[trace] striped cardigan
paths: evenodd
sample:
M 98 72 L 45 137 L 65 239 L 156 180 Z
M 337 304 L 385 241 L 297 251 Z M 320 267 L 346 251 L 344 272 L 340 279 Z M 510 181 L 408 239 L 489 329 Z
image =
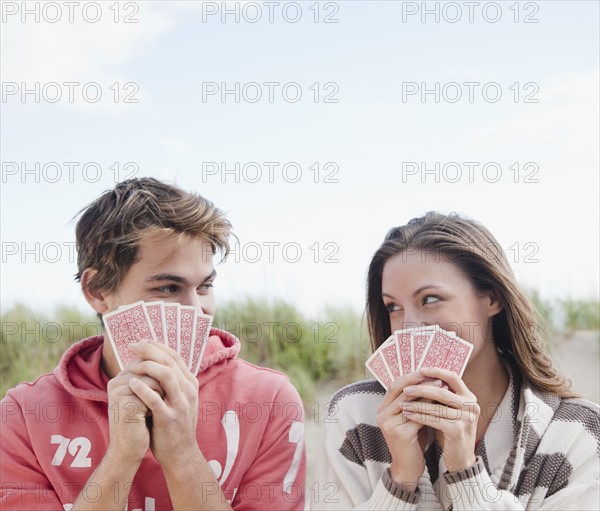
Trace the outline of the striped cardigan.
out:
M 425 452 L 426 468 L 415 491 L 409 492 L 396 486 L 389 474 L 391 456 L 381 431 L 376 424 L 376 411 L 385 393 L 383 387 L 374 380 L 363 381 L 349 385 L 338 392 L 330 403 L 323 441 L 315 473 L 315 481 L 307 496 L 314 510 L 339 509 L 417 510 L 568 510 L 599 509 L 600 413 L 598 406 L 585 400 L 565 399 L 534 389 L 513 372 L 507 392 L 493 416 L 486 432 L 476 448 L 477 461 L 474 465 L 458 472 L 448 473 L 444 465 L 440 446 L 432 437 Z

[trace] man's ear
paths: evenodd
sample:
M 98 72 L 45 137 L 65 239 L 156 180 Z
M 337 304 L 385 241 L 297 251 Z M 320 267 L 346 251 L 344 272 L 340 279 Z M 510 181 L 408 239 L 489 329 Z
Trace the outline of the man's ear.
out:
M 94 291 L 89 289 L 89 283 L 92 278 L 98 271 L 98 270 L 92 268 L 88 268 L 83 271 L 80 281 L 83 294 L 89 305 L 98 313 L 102 314 L 109 310 L 109 305 L 107 301 L 109 293 L 101 291 Z

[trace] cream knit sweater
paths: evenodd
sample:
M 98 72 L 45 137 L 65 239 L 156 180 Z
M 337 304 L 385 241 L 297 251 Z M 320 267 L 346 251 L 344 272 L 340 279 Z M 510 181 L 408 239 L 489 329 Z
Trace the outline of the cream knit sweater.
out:
M 600 510 L 599 485 L 600 443 L 600 412 L 598 406 L 588 401 L 562 398 L 534 389 L 518 377 L 511 376 L 509 387 L 476 451 L 477 463 L 459 472 L 448 473 L 444 465 L 440 445 L 432 438 L 425 452 L 426 468 L 415 492 L 406 492 L 397 487 L 389 475 L 391 456 L 375 417 L 385 391 L 375 380 L 363 381 L 345 387 L 334 396 L 330 404 L 322 446 L 316 469 L 315 482 L 307 488 L 307 499 L 314 510 L 345 509 L 398 510 L 562 510 Z

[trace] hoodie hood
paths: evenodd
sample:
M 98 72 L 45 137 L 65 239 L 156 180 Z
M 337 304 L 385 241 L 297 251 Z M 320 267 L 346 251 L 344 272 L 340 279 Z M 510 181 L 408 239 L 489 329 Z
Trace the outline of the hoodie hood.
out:
M 66 351 L 54 371 L 54 375 L 60 384 L 71 394 L 79 398 L 93 401 L 108 402 L 107 393 L 107 386 L 109 379 L 102 369 L 101 362 L 104 339 L 103 336 L 95 336 L 77 342 Z M 201 387 L 226 368 L 229 361 L 236 358 L 240 350 L 240 341 L 232 334 L 216 328 L 212 328 L 203 357 L 198 375 Z
M 237 337 L 230 333 L 217 328 L 211 328 L 210 335 L 202 359 L 198 375 L 201 387 L 216 376 L 219 373 L 226 368 L 228 363 L 237 357 L 240 351 L 241 345 Z

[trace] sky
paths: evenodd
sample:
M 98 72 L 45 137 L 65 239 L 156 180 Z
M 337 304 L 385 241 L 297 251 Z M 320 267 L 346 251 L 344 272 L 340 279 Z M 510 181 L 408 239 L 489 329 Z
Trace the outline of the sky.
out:
M 599 3 L 595 1 L 481 2 L 197 2 L 1 2 L 1 231 L 2 263 L 0 306 L 3 312 L 19 302 L 46 313 L 63 304 L 88 310 L 76 281 L 75 214 L 119 180 L 150 175 L 204 195 L 227 213 L 239 241 L 227 261 L 217 267 L 216 302 L 248 296 L 272 301 L 282 299 L 297 305 L 305 314 L 318 315 L 329 305 L 363 310 L 367 266 L 388 230 L 430 210 L 461 213 L 485 224 L 504 248 L 520 283 L 550 299 L 599 297 Z

